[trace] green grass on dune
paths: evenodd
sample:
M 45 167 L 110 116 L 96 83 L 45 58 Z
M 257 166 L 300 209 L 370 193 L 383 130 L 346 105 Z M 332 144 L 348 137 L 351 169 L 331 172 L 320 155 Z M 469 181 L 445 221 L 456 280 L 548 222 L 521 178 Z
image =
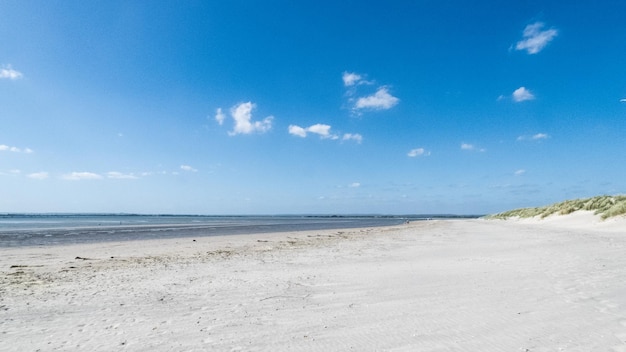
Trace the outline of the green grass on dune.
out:
M 512 217 L 526 218 L 539 216 L 541 219 L 554 214 L 566 215 L 579 210 L 594 211 L 596 215 L 600 215 L 603 220 L 615 216 L 626 214 L 626 195 L 619 195 L 617 196 L 599 196 L 591 198 L 570 200 L 546 206 L 533 208 L 525 208 L 513 210 L 488 216 L 487 218 L 494 219 L 506 219 Z

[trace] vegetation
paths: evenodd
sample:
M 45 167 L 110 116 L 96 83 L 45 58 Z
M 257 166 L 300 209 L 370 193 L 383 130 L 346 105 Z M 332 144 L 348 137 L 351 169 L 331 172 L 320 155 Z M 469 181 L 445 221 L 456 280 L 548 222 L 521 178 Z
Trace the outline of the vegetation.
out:
M 513 210 L 497 214 L 487 216 L 487 218 L 494 219 L 506 219 L 512 217 L 526 218 L 539 216 L 542 219 L 553 214 L 566 215 L 580 210 L 591 211 L 605 219 L 616 216 L 626 214 L 626 195 L 608 196 L 604 195 L 591 198 L 570 200 L 546 206 L 533 208 L 525 208 Z

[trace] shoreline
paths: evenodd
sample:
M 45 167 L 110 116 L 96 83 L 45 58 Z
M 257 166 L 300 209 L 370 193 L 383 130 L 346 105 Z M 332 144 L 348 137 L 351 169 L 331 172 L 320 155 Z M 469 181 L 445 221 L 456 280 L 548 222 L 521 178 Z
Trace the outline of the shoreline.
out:
M 477 219 L 420 221 L 398 226 L 206 237 L 45 247 L 0 248 L 0 336 L 8 351 L 38 350 L 215 351 L 249 350 L 362 351 L 385 350 L 477 350 L 485 351 L 588 350 L 622 351 L 626 343 L 626 243 L 624 232 L 550 226 L 540 223 Z
M 282 218 L 266 217 L 261 219 L 244 217 L 245 221 L 228 222 L 214 221 L 195 223 L 164 223 L 75 226 L 59 226 L 51 228 L 28 228 L 4 230 L 0 229 L 0 248 L 78 244 L 116 242 L 143 240 L 198 237 L 208 237 L 238 235 L 245 235 L 257 233 L 292 232 L 322 230 L 355 229 L 365 227 L 382 227 L 399 225 L 408 220 L 404 218 L 382 218 L 374 217 L 346 218 L 314 218 Z M 415 218 L 420 221 L 427 219 Z
M 311 230 L 272 232 L 260 232 L 240 234 L 218 235 L 205 235 L 165 238 L 151 238 L 82 243 L 69 243 L 49 245 L 4 247 L 0 247 L 0 269 L 10 257 L 18 266 L 45 265 L 56 258 L 69 260 L 78 257 L 97 260 L 117 259 L 130 257 L 181 256 L 192 256 L 198 253 L 229 250 L 240 252 L 262 248 L 269 250 L 282 248 L 285 243 L 289 244 L 310 245 L 320 241 L 327 241 L 363 235 L 375 231 L 386 231 L 406 226 L 407 224 L 389 226 Z M 46 260 L 43 262 L 36 261 L 29 264 L 27 260 Z M 274 248 L 271 244 L 279 245 Z

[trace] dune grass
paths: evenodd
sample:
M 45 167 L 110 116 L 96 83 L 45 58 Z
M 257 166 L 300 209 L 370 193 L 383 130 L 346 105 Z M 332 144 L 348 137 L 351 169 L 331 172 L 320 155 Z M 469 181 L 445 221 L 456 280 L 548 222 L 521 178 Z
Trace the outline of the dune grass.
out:
M 566 215 L 579 210 L 594 211 L 595 215 L 600 215 L 603 220 L 615 216 L 626 214 L 626 195 L 607 196 L 606 195 L 589 198 L 570 200 L 546 206 L 533 208 L 526 208 L 518 209 L 487 216 L 486 218 L 497 219 L 506 219 L 512 217 L 518 217 L 522 218 L 537 217 L 544 218 L 553 214 Z

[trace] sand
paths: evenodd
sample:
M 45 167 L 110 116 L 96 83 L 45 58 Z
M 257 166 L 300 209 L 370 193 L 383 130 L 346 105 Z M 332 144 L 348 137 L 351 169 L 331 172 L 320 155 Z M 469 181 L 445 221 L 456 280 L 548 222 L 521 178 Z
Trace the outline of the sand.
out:
M 626 220 L 622 219 L 601 225 L 574 225 L 588 213 L 548 220 L 462 220 L 417 222 L 397 227 L 229 236 L 33 248 L 0 248 L 0 351 L 418 351 L 626 351 Z

